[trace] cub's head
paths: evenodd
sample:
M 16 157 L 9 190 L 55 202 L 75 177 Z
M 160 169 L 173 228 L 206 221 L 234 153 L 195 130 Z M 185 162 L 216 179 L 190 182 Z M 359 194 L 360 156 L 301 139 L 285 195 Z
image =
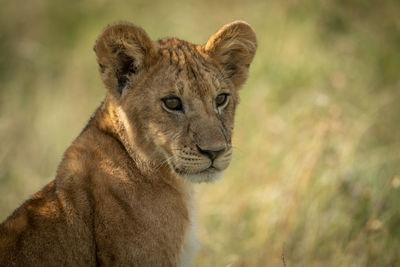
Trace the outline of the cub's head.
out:
M 102 79 L 108 91 L 108 99 L 115 108 L 119 124 L 116 128 L 123 143 L 138 162 L 144 162 L 155 168 L 170 166 L 174 172 L 194 182 L 213 181 L 228 167 L 232 156 L 232 147 L 231 143 L 235 109 L 238 102 L 238 92 L 247 78 L 249 68 L 257 48 L 256 36 L 252 28 L 245 22 L 237 21 L 223 27 L 203 45 L 195 45 L 178 39 L 170 38 L 152 41 L 142 29 L 132 24 L 124 23 L 113 25 L 106 28 L 97 41 L 95 47 Z

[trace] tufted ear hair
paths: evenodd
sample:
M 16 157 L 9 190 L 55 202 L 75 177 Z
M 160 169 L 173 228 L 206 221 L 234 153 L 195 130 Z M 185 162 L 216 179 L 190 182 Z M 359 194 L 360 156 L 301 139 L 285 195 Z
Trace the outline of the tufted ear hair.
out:
M 203 47 L 205 51 L 221 65 L 227 77 L 231 79 L 236 88 L 240 88 L 247 79 L 249 66 L 253 59 L 257 48 L 256 34 L 250 25 L 242 21 L 236 21 L 222 27 L 218 32 L 211 36 L 207 43 Z
M 97 60 L 100 68 L 100 73 L 105 86 L 111 93 L 120 95 L 128 83 L 134 86 L 135 82 L 141 73 L 145 72 L 151 65 L 155 57 L 156 49 L 151 40 L 143 29 L 130 23 L 119 23 L 107 27 L 99 37 L 96 42 L 94 49 L 97 56 Z

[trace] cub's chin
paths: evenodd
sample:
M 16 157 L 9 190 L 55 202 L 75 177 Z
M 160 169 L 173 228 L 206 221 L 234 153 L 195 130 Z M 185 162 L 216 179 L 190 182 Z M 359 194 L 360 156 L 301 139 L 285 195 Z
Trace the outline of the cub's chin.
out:
M 211 167 L 207 169 L 198 173 L 188 174 L 181 174 L 181 176 L 185 179 L 189 180 L 190 182 L 197 183 L 201 183 L 203 182 L 210 183 L 214 182 L 222 177 L 223 171 L 224 170 L 219 170 L 215 168 Z

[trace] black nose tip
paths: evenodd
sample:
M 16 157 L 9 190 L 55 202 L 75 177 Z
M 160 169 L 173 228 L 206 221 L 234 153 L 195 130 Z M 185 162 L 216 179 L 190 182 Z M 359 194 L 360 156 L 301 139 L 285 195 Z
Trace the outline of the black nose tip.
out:
M 207 156 L 208 157 L 213 161 L 214 160 L 225 151 L 225 148 L 215 150 L 203 149 L 197 145 L 197 147 L 200 153 Z

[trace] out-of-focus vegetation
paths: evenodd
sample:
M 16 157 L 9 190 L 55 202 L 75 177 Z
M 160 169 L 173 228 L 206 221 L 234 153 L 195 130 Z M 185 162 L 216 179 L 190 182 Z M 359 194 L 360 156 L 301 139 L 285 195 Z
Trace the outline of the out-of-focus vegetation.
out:
M 248 82 L 242 92 L 242 100 L 237 114 L 234 144 L 236 151 L 235 157 L 223 180 L 214 184 L 198 186 L 199 234 L 203 244 L 194 266 L 283 266 L 283 258 L 287 266 L 400 266 L 400 2 L 395 0 L 275 1 L 182 1 L 104 1 L 19 0 L 1 2 L 0 23 L 0 220 L 4 219 L 28 197 L 52 179 L 64 151 L 84 126 L 89 117 L 104 97 L 105 90 L 100 81 L 92 48 L 96 38 L 107 24 L 121 20 L 128 20 L 144 27 L 153 39 L 168 36 L 176 36 L 197 43 L 202 43 L 223 24 L 239 19 L 249 22 L 258 33 L 259 47 Z

